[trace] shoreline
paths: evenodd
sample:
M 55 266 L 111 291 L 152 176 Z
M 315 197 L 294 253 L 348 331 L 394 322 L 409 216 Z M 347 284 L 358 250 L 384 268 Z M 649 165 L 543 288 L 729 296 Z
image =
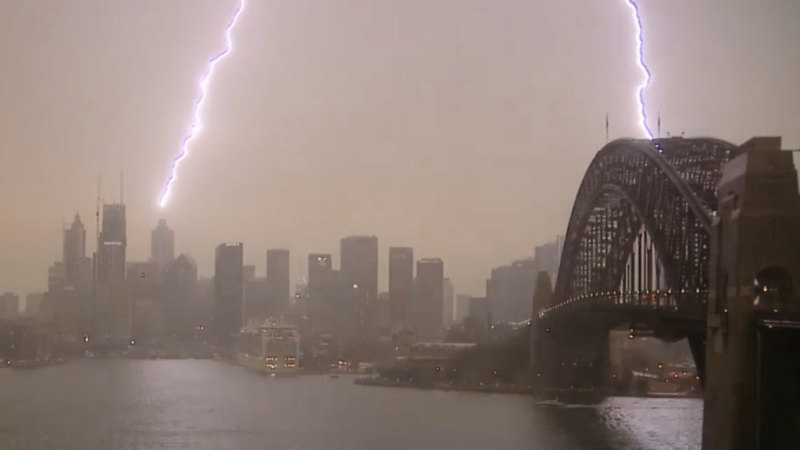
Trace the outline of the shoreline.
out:
M 643 395 L 606 391 L 590 391 L 592 390 L 554 392 L 544 393 L 533 391 L 532 386 L 525 386 L 483 383 L 479 384 L 459 384 L 430 382 L 426 383 L 393 380 L 377 377 L 361 377 L 353 380 L 354 385 L 368 386 L 430 390 L 518 395 L 526 395 L 541 401 L 559 403 L 559 398 L 563 398 L 565 404 L 598 404 L 604 399 L 610 397 L 645 398 L 669 399 L 678 398 L 695 398 L 702 399 L 703 395 L 697 395 L 690 392 L 672 393 L 666 393 L 654 392 Z

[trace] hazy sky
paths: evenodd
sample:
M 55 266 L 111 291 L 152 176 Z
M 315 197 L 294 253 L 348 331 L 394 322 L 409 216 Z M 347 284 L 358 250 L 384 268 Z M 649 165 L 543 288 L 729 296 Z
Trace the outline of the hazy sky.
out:
M 213 248 L 222 241 L 245 241 L 245 258 L 263 276 L 266 247 L 290 248 L 295 278 L 308 252 L 331 252 L 338 267 L 339 238 L 353 233 L 379 236 L 382 289 L 386 286 L 388 245 L 413 245 L 416 257 L 441 256 L 458 292 L 481 294 L 490 268 L 533 253 L 533 246 L 564 233 L 574 196 L 592 155 L 604 144 L 604 113 L 610 113 L 611 137 L 640 136 L 633 91 L 642 76 L 635 65 L 634 26 L 624 0 L 541 1 L 531 0 L 249 0 L 234 34 L 235 48 L 215 72 L 203 117 L 204 127 L 182 168 L 169 205 L 160 211 L 155 204 L 170 163 L 190 122 L 190 112 L 207 59 L 224 47 L 223 32 L 237 1 L 0 0 L 0 204 L 3 208 L 0 254 L 0 291 L 27 292 L 46 289 L 48 263 L 61 258 L 61 225 L 79 209 L 93 237 L 97 174 L 103 174 L 103 198 L 118 200 L 119 169 L 125 169 L 129 261 L 148 258 L 150 231 L 162 216 L 176 232 L 176 248 L 197 258 L 202 275 L 213 273 Z M 647 97 L 653 126 L 659 109 L 664 131 L 716 137 L 739 143 L 754 135 L 782 135 L 785 148 L 800 148 L 800 2 L 793 0 L 640 0 L 645 23 L 646 55 L 654 75 Z

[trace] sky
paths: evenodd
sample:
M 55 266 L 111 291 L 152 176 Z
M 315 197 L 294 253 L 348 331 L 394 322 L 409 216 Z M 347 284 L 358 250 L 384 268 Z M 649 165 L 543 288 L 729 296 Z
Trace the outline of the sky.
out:
M 564 233 L 580 181 L 594 154 L 605 144 L 605 113 L 609 115 L 611 137 L 640 137 L 635 90 L 642 77 L 636 65 L 634 24 L 624 0 L 537 1 L 533 0 L 249 0 L 234 31 L 234 50 L 216 68 L 202 116 L 204 126 L 182 165 L 168 205 L 159 210 L 156 199 L 191 119 L 191 111 L 208 58 L 224 48 L 224 29 L 238 1 L 164 0 L 0 0 L 0 204 L 4 209 L 0 230 L 0 290 L 23 294 L 46 289 L 48 265 L 61 258 L 61 228 L 78 210 L 87 226 L 89 252 L 94 251 L 94 215 L 99 175 L 105 201 L 119 201 L 119 172 L 124 170 L 128 225 L 128 260 L 148 258 L 150 231 L 161 217 L 176 231 L 176 248 L 196 258 L 201 275 L 212 275 L 214 246 L 227 241 L 245 242 L 245 260 L 264 276 L 266 248 L 290 248 L 294 281 L 298 279 L 308 252 L 331 252 L 338 267 L 339 239 L 352 234 L 373 234 L 379 237 L 381 288 L 387 288 L 388 246 L 414 246 L 416 258 L 441 256 L 458 293 L 481 295 L 490 269 L 533 254 L 534 247 Z M 714 136 L 738 144 L 755 135 L 782 135 L 785 148 L 800 148 L 800 2 L 789 0 L 639 0 L 644 23 L 645 55 L 654 76 L 646 94 L 652 129 L 660 110 L 663 135 Z

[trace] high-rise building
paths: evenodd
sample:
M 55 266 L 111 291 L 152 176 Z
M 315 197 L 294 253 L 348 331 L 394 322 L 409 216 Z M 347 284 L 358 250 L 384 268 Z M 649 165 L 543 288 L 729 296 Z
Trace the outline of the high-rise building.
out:
M 155 264 L 154 269 L 161 274 L 165 273 L 176 257 L 174 255 L 175 250 L 174 241 L 175 240 L 174 231 L 168 227 L 165 219 L 160 219 L 156 227 L 151 232 L 151 253 L 150 260 Z
M 67 284 L 66 279 L 65 266 L 63 261 L 56 261 L 48 267 L 48 291 L 52 292 L 63 289 Z
M 224 347 L 230 346 L 233 341 L 233 335 L 239 331 L 243 324 L 244 283 L 243 264 L 243 242 L 221 244 L 216 248 L 215 257 L 215 276 L 214 280 L 215 292 L 214 317 L 214 326 L 219 343 Z
M 493 320 L 500 323 L 526 320 L 531 318 L 531 303 L 537 276 L 539 270 L 535 259 L 528 259 L 514 261 L 511 265 L 499 267 L 492 270 L 492 276 L 487 282 L 487 297 L 490 305 Z
M 406 326 L 411 309 L 411 304 L 413 297 L 414 271 L 413 249 L 409 247 L 391 247 L 389 250 L 389 292 L 390 318 L 393 328 L 398 329 Z
M 181 253 L 168 268 L 166 279 L 166 330 L 168 335 L 175 336 L 180 339 L 191 337 L 194 333 L 194 328 L 204 324 L 204 318 L 203 309 L 198 297 L 197 287 L 198 281 L 197 267 L 194 259 L 187 255 Z
M 555 240 L 549 242 L 535 247 L 534 256 L 535 263 L 538 270 L 546 271 L 556 278 L 558 272 L 560 261 L 561 252 L 564 244 L 564 236 L 557 236 Z
M 83 274 L 88 268 L 86 266 L 87 261 L 86 254 L 86 231 L 77 212 L 69 229 L 63 230 L 63 258 L 65 282 L 74 286 L 77 285 Z
M 448 278 L 444 278 L 443 281 L 443 326 L 448 327 L 454 323 L 454 289 L 452 281 Z
M 423 258 L 417 262 L 416 293 L 417 313 L 418 317 L 416 323 L 418 330 L 423 338 L 430 339 L 440 337 L 444 322 L 443 315 L 444 308 L 443 293 L 443 261 L 439 258 Z
M 269 307 L 275 315 L 283 315 L 288 312 L 291 293 L 290 292 L 290 255 L 289 250 L 283 249 L 268 249 L 266 256 L 267 299 Z
M 309 297 L 313 297 L 319 294 L 321 290 L 329 282 L 332 270 L 332 258 L 330 254 L 314 254 L 308 254 L 308 293 Z
M 457 294 L 455 302 L 455 321 L 459 323 L 463 323 L 464 319 L 469 315 L 469 304 L 471 297 L 470 295 L 462 294 Z
M 99 237 L 98 248 L 97 280 L 102 283 L 120 281 L 125 280 L 126 262 L 126 221 L 124 204 L 103 204 L 102 230 Z
M 332 257 L 328 254 L 308 254 L 308 263 L 307 308 L 309 320 L 309 326 L 311 335 L 329 334 L 334 333 L 334 312 L 337 306 L 338 281 L 338 273 L 332 270 Z
M 256 277 L 255 274 L 254 266 L 245 266 L 245 287 L 244 294 L 245 298 L 244 309 L 245 324 L 253 320 L 262 321 L 272 315 L 268 308 L 267 287 L 266 277 Z M 251 273 L 249 267 L 254 267 Z
M 469 314 L 465 321 L 465 330 L 468 336 L 479 342 L 488 339 L 492 321 L 491 309 L 489 300 L 485 297 L 471 297 L 469 300 Z
M 376 304 L 378 291 L 378 240 L 376 236 L 350 236 L 342 239 L 340 244 L 342 290 L 345 312 L 352 317 L 352 336 L 366 337 L 375 331 L 371 319 L 373 315 L 372 310 Z
M 132 307 L 132 320 L 131 329 L 132 337 L 141 344 L 150 342 L 164 334 L 164 315 L 160 304 L 155 297 L 158 280 L 156 267 L 154 261 L 127 262 L 127 285 Z

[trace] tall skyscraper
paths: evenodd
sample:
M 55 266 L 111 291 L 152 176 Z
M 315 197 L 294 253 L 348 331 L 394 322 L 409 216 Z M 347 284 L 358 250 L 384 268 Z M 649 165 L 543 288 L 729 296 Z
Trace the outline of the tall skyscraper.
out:
M 389 250 L 389 292 L 390 318 L 393 329 L 401 328 L 407 325 L 408 316 L 411 310 L 411 304 L 413 297 L 414 270 L 413 249 L 409 247 L 391 247 Z
M 181 254 L 174 261 L 168 269 L 166 277 L 166 328 L 168 334 L 181 338 L 192 337 L 195 326 L 203 325 L 205 321 L 200 303 L 197 297 L 197 283 L 198 279 L 196 262 L 189 255 Z
M 440 337 L 444 322 L 443 315 L 444 308 L 443 293 L 443 261 L 439 258 L 424 258 L 417 262 L 416 295 L 417 311 L 423 315 L 417 319 L 417 325 L 422 336 L 427 339 L 433 339 Z
M 270 307 L 276 315 L 281 315 L 286 314 L 289 308 L 290 290 L 290 255 L 289 250 L 283 249 L 267 249 L 266 260 L 267 296 Z
M 88 269 L 87 265 L 86 250 L 86 232 L 84 226 L 81 221 L 79 213 L 76 212 L 74 219 L 70 227 L 63 231 L 63 253 L 64 275 L 66 283 L 75 286 L 82 281 L 82 274 Z
M 160 273 L 165 273 L 175 259 L 174 252 L 174 231 L 167 227 L 165 219 L 160 219 L 157 226 L 151 232 L 151 254 L 150 259 L 155 265 L 154 269 Z
M 372 309 L 376 305 L 378 290 L 378 240 L 376 236 L 350 236 L 342 239 L 340 243 L 341 265 L 340 269 L 343 288 L 344 307 L 352 318 L 354 335 L 365 337 L 373 331 L 371 321 L 373 314 Z
M 233 341 L 233 335 L 239 331 L 243 324 L 244 283 L 243 264 L 243 242 L 221 244 L 216 248 L 215 257 L 215 276 L 214 280 L 215 290 L 214 325 L 219 343 L 224 347 L 230 346 Z
M 333 320 L 338 284 L 338 277 L 332 267 L 332 257 L 328 254 L 308 254 L 308 281 L 307 294 L 308 298 L 307 308 L 311 335 L 334 333 L 334 324 Z
M 99 237 L 98 248 L 98 256 L 97 279 L 100 283 L 121 281 L 125 280 L 126 270 L 126 220 L 124 204 L 103 204 L 102 230 Z
M 319 294 L 324 287 L 325 284 L 329 282 L 332 270 L 332 258 L 330 254 L 308 254 L 308 293 L 309 297 L 313 297 Z

